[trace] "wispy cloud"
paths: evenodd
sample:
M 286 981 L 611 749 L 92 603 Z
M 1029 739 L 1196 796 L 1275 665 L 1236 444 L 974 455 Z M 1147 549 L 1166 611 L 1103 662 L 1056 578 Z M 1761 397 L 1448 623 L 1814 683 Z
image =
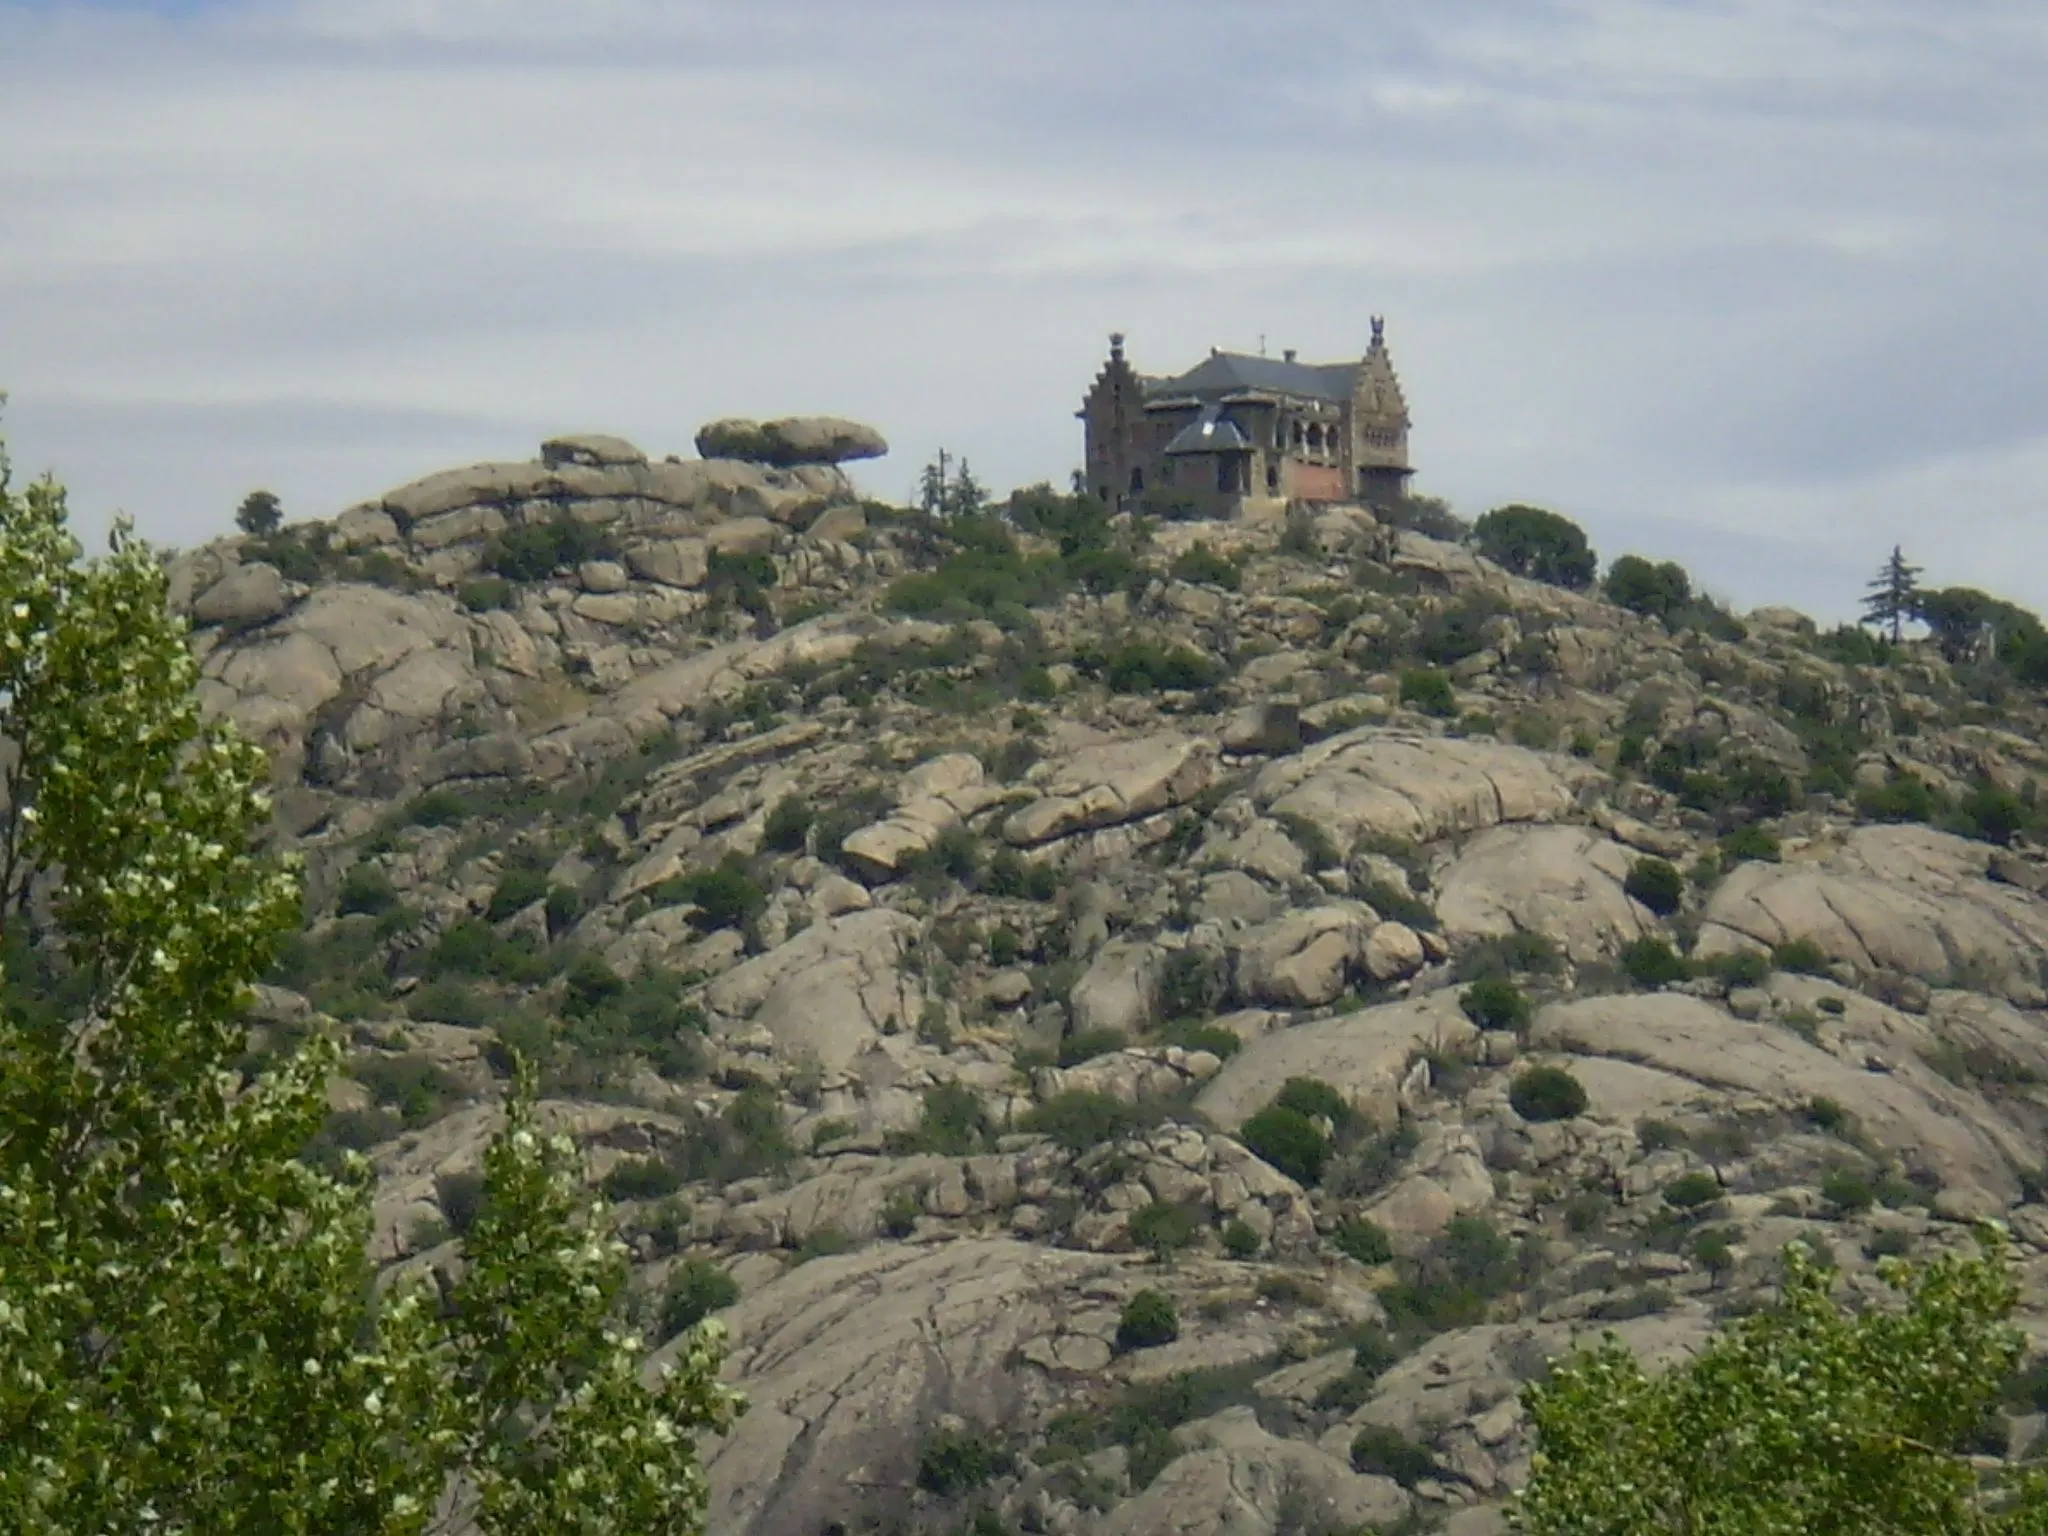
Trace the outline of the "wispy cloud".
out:
M 323 514 L 417 473 L 483 454 L 525 454 L 546 431 L 606 427 L 673 451 L 710 415 L 824 409 L 873 418 L 899 446 L 869 479 L 899 492 L 942 441 L 1001 483 L 1063 475 L 1078 453 L 1071 412 L 1109 329 L 1126 329 L 1144 366 L 1174 367 L 1213 343 L 1355 353 L 1370 313 L 1386 312 L 1413 403 L 1423 481 L 1473 511 L 1506 498 L 1544 500 L 1583 518 L 1603 547 L 1680 554 L 1742 602 L 1789 599 L 1838 611 L 1891 542 L 1918 543 L 1934 577 L 1978 580 L 2047 607 L 2048 365 L 2041 362 L 2048 16 L 1997 1 L 1451 0 L 1436 6 L 1284 0 L 1250 11 L 1209 0 L 862 0 L 299 0 L 128 5 L 0 2 L 0 367 L 18 460 L 60 467 L 88 510 L 124 505 L 165 540 L 205 537 L 251 484 L 271 483 L 297 512 Z

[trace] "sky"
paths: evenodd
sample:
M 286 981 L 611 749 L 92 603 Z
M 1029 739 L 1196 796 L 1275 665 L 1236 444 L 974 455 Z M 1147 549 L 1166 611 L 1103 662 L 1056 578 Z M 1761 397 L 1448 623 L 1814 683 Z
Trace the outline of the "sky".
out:
M 1407 0 L 383 0 L 0 0 L 0 424 L 19 475 L 55 470 L 89 533 L 123 509 L 154 542 L 187 545 L 224 531 L 248 489 L 272 488 L 293 516 L 325 517 L 431 471 L 479 460 L 532 458 L 545 435 L 600 430 L 687 455 L 697 425 L 723 415 L 845 414 L 880 426 L 894 450 L 855 471 L 870 492 L 900 499 L 941 445 L 996 487 L 1065 477 L 1081 457 L 1076 408 L 1116 329 L 1143 372 L 1180 372 L 1214 347 L 1354 358 L 1380 314 L 1411 405 L 1417 486 L 1473 516 L 1503 502 L 1539 503 L 1578 519 L 1602 554 L 1676 559 L 1739 609 L 1777 602 L 1843 618 L 1895 542 L 1938 584 L 1970 584 L 2048 610 L 2048 6 L 2029 0 Z

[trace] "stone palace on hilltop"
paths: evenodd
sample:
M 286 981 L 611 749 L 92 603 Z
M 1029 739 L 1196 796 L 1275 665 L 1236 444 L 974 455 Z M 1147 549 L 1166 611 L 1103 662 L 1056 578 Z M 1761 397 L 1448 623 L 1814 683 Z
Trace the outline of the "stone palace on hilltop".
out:
M 1121 333 L 1110 336 L 1110 354 L 1077 413 L 1085 427 L 1085 473 L 1088 486 L 1113 504 L 1146 505 L 1183 515 L 1239 518 L 1279 515 L 1290 501 L 1386 504 L 1401 497 L 1408 477 L 1408 409 L 1385 343 L 1383 319 L 1372 318 L 1370 347 L 1359 362 L 1301 363 L 1290 349 L 1278 359 L 1213 350 L 1199 365 L 1174 377 L 1139 375 L 1127 360 Z

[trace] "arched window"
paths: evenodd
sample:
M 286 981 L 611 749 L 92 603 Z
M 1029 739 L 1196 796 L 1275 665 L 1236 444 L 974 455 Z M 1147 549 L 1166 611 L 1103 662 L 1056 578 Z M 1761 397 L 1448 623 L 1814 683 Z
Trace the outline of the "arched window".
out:
M 1133 467 L 1130 473 L 1129 482 L 1129 490 L 1133 493 L 1141 493 L 1145 490 L 1144 479 L 1144 473 L 1142 467 Z

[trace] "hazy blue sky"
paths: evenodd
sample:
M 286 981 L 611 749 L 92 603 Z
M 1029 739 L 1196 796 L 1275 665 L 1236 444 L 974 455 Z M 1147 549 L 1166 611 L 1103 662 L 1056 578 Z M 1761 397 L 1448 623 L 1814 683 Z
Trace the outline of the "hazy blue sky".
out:
M 941 443 L 998 485 L 1065 476 L 1079 456 L 1075 405 L 1115 328 L 1145 370 L 1184 368 L 1212 345 L 1355 356 L 1382 312 L 1415 416 L 1418 483 L 1472 514 L 1508 499 L 1545 503 L 1581 519 L 1602 551 L 1675 557 L 1742 606 L 1778 600 L 1839 614 L 1895 540 L 1937 580 L 1978 584 L 2048 609 L 2048 7 L 2037 0 L 1270 0 L 1259 7 L 1194 0 L 169 0 L 144 4 L 0 1 L 0 380 L 17 471 L 59 470 L 89 527 L 122 506 L 158 541 L 190 543 L 224 528 L 243 491 L 267 484 L 296 515 L 325 515 L 437 467 L 530 453 L 548 432 L 607 429 L 674 452 L 712 415 L 835 412 L 876 422 L 897 450 L 861 473 L 875 492 L 902 496 Z

